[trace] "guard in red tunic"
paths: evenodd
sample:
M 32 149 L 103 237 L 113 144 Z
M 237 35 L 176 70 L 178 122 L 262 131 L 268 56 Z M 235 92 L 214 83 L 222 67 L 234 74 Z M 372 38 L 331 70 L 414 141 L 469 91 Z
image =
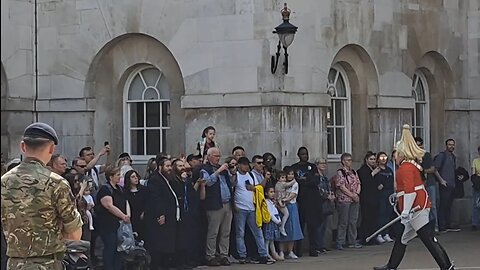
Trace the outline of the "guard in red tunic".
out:
M 405 253 L 407 243 L 418 235 L 421 240 L 435 259 L 441 270 L 453 270 L 454 267 L 447 254 L 434 236 L 433 230 L 428 226 L 431 203 L 426 192 L 421 175 L 423 169 L 419 164 L 425 152 L 424 150 L 418 147 L 410 131 L 410 125 L 403 125 L 402 137 L 396 145 L 395 161 L 400 166 L 396 173 L 396 196 L 398 199 L 398 211 L 401 212 L 401 222 L 404 227 L 403 235 L 397 238 L 394 245 L 388 264 L 380 267 L 374 267 L 374 270 L 392 270 L 397 269 Z

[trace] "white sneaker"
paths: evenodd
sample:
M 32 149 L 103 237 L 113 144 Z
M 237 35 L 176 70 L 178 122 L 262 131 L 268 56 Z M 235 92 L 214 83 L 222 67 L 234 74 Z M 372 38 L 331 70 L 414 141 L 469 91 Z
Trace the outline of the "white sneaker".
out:
M 294 254 L 293 250 L 292 252 L 290 252 L 287 256 L 286 254 L 285 259 L 295 260 L 298 259 L 298 256 Z
M 389 236 L 389 234 L 387 234 L 382 238 L 387 242 L 394 242 L 394 240 L 390 238 L 392 237 Z
M 386 240 L 380 235 L 379 234 L 376 238 L 377 243 L 382 244 L 386 242 Z

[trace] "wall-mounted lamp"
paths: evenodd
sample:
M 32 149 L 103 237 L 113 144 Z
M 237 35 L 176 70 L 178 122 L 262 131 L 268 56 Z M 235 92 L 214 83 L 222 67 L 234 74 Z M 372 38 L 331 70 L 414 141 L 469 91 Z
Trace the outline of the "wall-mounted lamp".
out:
M 289 17 L 291 13 L 291 10 L 287 8 L 287 4 L 285 3 L 283 8 L 281 12 L 283 19 L 283 23 L 276 27 L 273 33 L 277 33 L 279 37 L 279 42 L 277 46 L 277 50 L 276 55 L 271 57 L 271 71 L 273 75 L 276 72 L 280 55 L 281 46 L 283 46 L 284 51 L 285 59 L 283 64 L 285 69 L 285 74 L 288 74 L 288 57 L 287 48 L 290 46 L 294 39 L 295 34 L 298 28 L 295 26 L 289 23 Z

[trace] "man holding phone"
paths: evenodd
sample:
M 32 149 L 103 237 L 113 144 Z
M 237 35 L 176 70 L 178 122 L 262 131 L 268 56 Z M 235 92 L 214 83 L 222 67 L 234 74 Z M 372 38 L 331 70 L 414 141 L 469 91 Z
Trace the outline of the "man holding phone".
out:
M 99 176 L 104 173 L 106 168 L 110 162 L 109 158 L 110 156 L 111 149 L 108 141 L 104 141 L 104 146 L 97 155 L 95 155 L 92 147 L 88 146 L 81 149 L 78 155 L 83 158 L 87 162 L 87 166 L 85 168 L 85 174 L 90 176 L 93 180 L 94 184 L 98 187 L 100 186 L 100 180 Z M 100 158 L 105 155 L 107 155 L 107 159 L 104 165 L 97 165 Z

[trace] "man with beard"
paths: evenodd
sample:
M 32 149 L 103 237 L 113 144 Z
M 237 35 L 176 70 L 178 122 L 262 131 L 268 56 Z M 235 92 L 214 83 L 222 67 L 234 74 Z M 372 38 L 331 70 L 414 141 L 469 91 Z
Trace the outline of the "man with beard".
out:
M 154 270 L 159 269 L 163 269 L 171 267 L 170 262 L 174 254 L 176 247 L 176 240 L 177 224 L 180 219 L 180 206 L 177 195 L 171 185 L 169 180 L 173 179 L 172 168 L 172 164 L 171 160 L 161 156 L 156 161 L 158 168 L 150 177 L 147 187 L 147 196 L 145 213 L 146 233 L 146 248 L 152 255 L 152 259 L 150 269 Z
M 176 261 L 177 269 L 191 269 L 194 267 L 198 266 L 199 260 L 198 255 L 201 248 L 200 233 L 201 233 L 200 228 L 197 223 L 200 218 L 200 210 L 199 205 L 201 200 L 205 199 L 205 187 L 206 181 L 202 179 L 198 179 L 196 182 L 186 173 L 184 161 L 180 159 L 173 160 L 173 167 L 174 179 L 171 183 L 174 190 L 177 196 L 180 207 L 181 220 L 178 222 L 176 242 Z
M 299 191 L 297 200 L 298 204 L 299 212 L 300 224 L 303 232 L 305 235 L 304 229 L 307 222 L 308 224 L 307 215 L 307 208 L 309 204 L 307 196 L 308 192 L 307 182 L 314 173 L 316 168 L 315 164 L 308 162 L 309 158 L 309 153 L 306 147 L 303 146 L 298 149 L 297 155 L 300 161 L 291 166 L 295 174 L 295 178 L 298 183 L 299 187 Z M 295 249 L 294 253 L 301 258 L 302 254 L 302 240 L 300 240 L 295 243 Z

